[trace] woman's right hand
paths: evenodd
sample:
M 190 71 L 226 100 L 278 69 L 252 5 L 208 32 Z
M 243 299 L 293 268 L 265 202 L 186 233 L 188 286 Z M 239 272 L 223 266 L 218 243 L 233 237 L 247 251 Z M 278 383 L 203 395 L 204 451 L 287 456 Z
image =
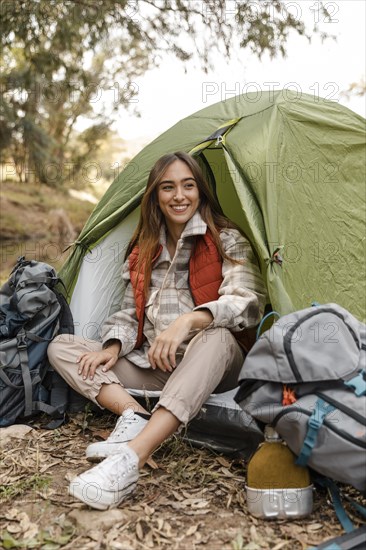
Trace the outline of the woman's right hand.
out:
M 85 353 L 79 356 L 76 361 L 79 365 L 78 374 L 82 376 L 85 381 L 88 377 L 93 380 L 95 372 L 97 368 L 102 366 L 102 371 L 106 372 L 114 366 L 118 360 L 119 353 L 115 347 L 111 347 L 103 350 Z

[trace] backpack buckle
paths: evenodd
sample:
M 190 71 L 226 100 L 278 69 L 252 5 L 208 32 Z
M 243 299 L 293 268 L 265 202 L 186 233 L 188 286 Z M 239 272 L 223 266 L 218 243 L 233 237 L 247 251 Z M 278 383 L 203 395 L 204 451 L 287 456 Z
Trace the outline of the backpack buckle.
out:
M 17 341 L 17 347 L 19 351 L 21 351 L 27 349 L 27 345 L 26 338 L 25 334 L 21 334 L 20 337 L 18 334 Z
M 315 405 L 313 412 L 308 421 L 308 426 L 314 429 L 314 430 L 318 430 L 323 424 L 326 417 L 335 407 L 331 404 L 327 403 L 319 398 Z
M 365 395 L 366 395 L 366 381 L 364 378 L 364 371 L 361 371 L 355 376 L 351 379 L 347 381 L 344 382 L 345 385 L 354 390 L 354 393 L 359 397 Z
M 308 421 L 308 426 L 315 430 L 316 430 L 321 426 L 323 422 L 319 420 L 319 418 L 314 417 L 316 416 L 311 416 Z

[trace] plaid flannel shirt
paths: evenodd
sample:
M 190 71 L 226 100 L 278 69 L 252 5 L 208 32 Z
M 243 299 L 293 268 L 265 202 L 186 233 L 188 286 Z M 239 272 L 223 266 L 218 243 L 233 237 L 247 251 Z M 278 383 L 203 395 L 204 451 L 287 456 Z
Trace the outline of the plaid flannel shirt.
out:
M 197 211 L 187 223 L 177 244 L 175 255 L 171 258 L 166 245 L 166 232 L 164 226 L 161 231 L 160 242 L 163 247 L 161 254 L 154 264 L 151 277 L 150 290 L 145 309 L 144 332 L 146 339 L 141 349 L 133 349 L 136 341 L 138 325 L 133 289 L 130 279 L 128 259 L 124 264 L 122 274 L 125 290 L 120 311 L 111 316 L 104 324 L 102 330 L 102 340 L 104 344 L 111 339 L 119 339 L 122 345 L 120 357 L 125 356 L 132 362 L 142 368 L 150 367 L 147 355 L 148 350 L 155 338 L 163 331 L 178 317 L 193 310 L 209 309 L 214 319 L 208 328 L 225 327 L 233 332 L 258 325 L 262 317 L 266 301 L 267 292 L 249 242 L 236 229 L 224 229 L 219 233 L 225 252 L 231 257 L 238 260 L 244 260 L 243 264 L 234 264 L 225 260 L 222 267 L 223 280 L 219 290 L 219 299 L 195 307 L 189 286 L 189 263 L 194 237 L 206 233 L 207 226 Z M 198 331 L 192 331 L 186 341 L 181 344 L 177 351 L 177 363 L 181 360 L 189 341 Z

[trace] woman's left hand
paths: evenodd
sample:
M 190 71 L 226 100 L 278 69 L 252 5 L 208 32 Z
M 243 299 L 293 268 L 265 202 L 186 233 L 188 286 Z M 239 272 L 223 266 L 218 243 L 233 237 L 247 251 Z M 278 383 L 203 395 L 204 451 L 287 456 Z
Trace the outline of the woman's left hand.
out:
M 148 353 L 149 361 L 153 369 L 160 368 L 161 370 L 171 372 L 176 366 L 176 352 L 181 343 L 186 340 L 191 330 L 196 329 L 202 330 L 209 326 L 213 319 L 211 312 L 207 309 L 203 309 L 187 313 L 179 317 L 164 331 L 155 339 Z
M 176 352 L 181 343 L 187 338 L 192 327 L 191 314 L 185 314 L 180 317 L 170 324 L 170 326 L 157 337 L 150 348 L 148 354 L 149 361 L 153 369 L 159 368 L 163 371 L 167 371 L 171 372 L 176 366 Z

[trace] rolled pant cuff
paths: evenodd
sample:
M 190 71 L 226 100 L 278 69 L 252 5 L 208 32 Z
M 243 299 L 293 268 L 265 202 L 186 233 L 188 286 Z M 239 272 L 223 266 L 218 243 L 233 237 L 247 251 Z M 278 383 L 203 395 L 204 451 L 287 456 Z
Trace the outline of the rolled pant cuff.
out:
M 186 409 L 184 402 L 177 397 L 162 396 L 159 401 L 154 408 L 152 412 L 155 412 L 159 407 L 163 407 L 173 414 L 184 426 L 189 422 L 190 418 L 190 411 Z
M 97 405 L 100 409 L 104 410 L 106 408 L 102 406 L 96 399 L 99 394 L 101 389 L 103 385 L 118 384 L 123 388 L 122 384 L 112 372 L 110 376 L 108 376 L 108 372 L 103 374 L 99 376 L 98 370 L 96 371 L 93 382 L 93 385 L 90 385 L 85 391 L 84 395 L 88 399 Z

